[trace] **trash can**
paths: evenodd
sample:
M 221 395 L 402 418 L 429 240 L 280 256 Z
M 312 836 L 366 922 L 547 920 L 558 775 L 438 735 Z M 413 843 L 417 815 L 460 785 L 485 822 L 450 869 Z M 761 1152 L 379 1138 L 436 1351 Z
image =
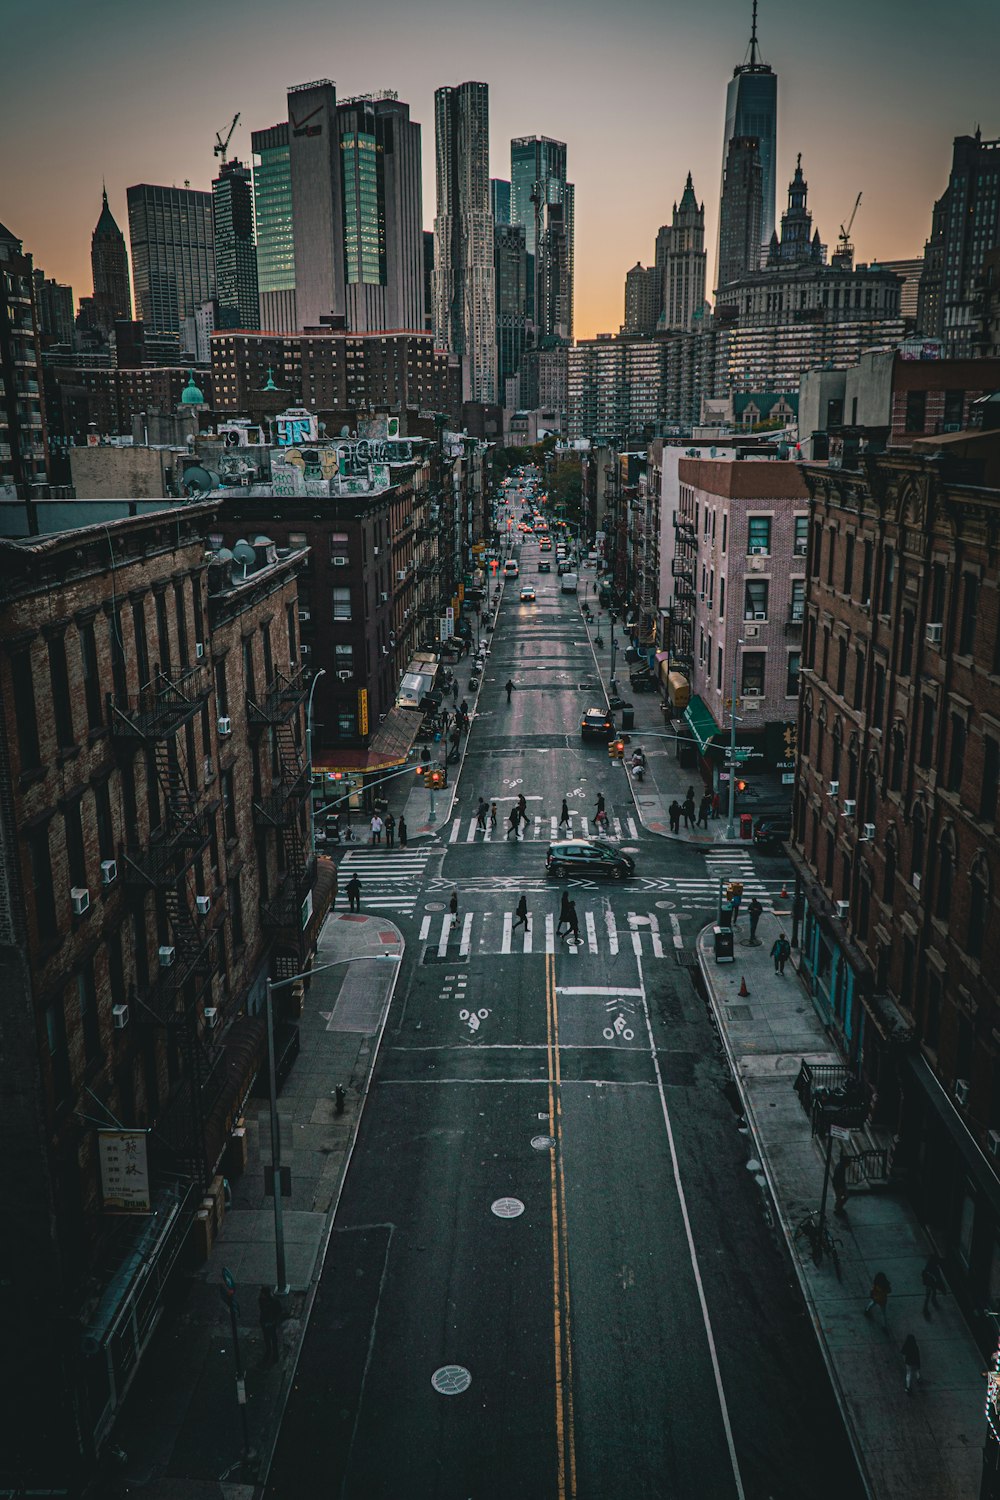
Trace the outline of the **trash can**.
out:
M 732 906 L 730 902 L 725 902 L 720 906 L 719 915 L 719 927 L 730 929 L 732 925 Z
M 751 813 L 740 813 L 740 839 L 749 841 L 752 837 L 752 831 L 753 819 Z
M 621 729 L 626 730 L 632 730 L 634 727 L 634 709 L 631 707 L 625 707 L 620 711 L 621 717 Z
M 716 926 L 713 930 L 715 958 L 716 963 L 734 962 L 733 935 L 732 929 L 728 927 Z

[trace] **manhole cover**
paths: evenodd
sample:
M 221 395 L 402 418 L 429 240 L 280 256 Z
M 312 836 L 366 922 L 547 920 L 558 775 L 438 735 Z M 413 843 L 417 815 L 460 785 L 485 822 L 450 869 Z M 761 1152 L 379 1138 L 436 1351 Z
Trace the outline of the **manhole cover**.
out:
M 445 905 L 442 903 L 430 903 L 425 905 L 425 910 L 431 912 L 439 912 L 445 910 Z
M 628 921 L 630 925 L 649 925 L 651 920 L 649 916 L 643 916 L 632 913 L 628 917 Z
M 465 1392 L 471 1384 L 471 1373 L 466 1368 L 456 1365 L 449 1365 L 440 1368 L 433 1373 L 431 1380 L 432 1387 L 441 1395 L 456 1395 Z
M 746 1164 L 746 1168 L 750 1173 L 755 1174 L 759 1173 L 762 1169 L 762 1164 L 757 1158 L 750 1158 Z
M 531 1143 L 532 1148 L 541 1151 L 551 1149 L 556 1145 L 554 1136 L 540 1135 L 532 1138 Z
M 620 846 L 620 852 L 630 855 L 635 855 L 639 853 L 639 849 L 634 846 Z
M 491 1210 L 495 1216 L 505 1219 L 512 1219 L 521 1215 L 524 1211 L 524 1205 L 522 1201 L 511 1197 L 504 1197 L 493 1202 Z
M 662 900 L 655 903 L 656 908 L 669 911 L 675 909 L 675 903 L 670 901 Z

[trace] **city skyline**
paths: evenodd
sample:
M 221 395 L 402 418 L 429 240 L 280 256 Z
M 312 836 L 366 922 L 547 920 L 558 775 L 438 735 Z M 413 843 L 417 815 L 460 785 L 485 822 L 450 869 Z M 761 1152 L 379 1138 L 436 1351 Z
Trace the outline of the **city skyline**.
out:
M 427 26 L 456 24 L 446 57 L 392 24 L 392 7 L 379 3 L 334 25 L 314 0 L 296 0 L 290 13 L 310 34 L 311 71 L 336 77 L 338 98 L 378 88 L 395 88 L 424 132 L 423 226 L 430 229 L 435 211 L 431 138 L 434 90 L 449 81 L 480 80 L 490 85 L 491 175 L 507 177 L 511 138 L 538 133 L 566 141 L 576 187 L 575 335 L 616 331 L 622 320 L 624 277 L 668 217 L 678 184 L 692 171 L 706 206 L 706 243 L 715 246 L 718 220 L 717 182 L 728 81 L 749 50 L 750 0 L 720 0 L 709 21 L 691 0 L 676 0 L 664 14 L 637 0 L 611 18 L 585 10 L 578 26 L 561 4 L 531 22 L 539 58 L 558 40 L 562 64 L 526 92 L 523 36 L 516 26 L 504 32 L 447 0 L 436 0 Z M 185 62 L 185 95 L 178 104 L 176 80 L 142 65 L 156 45 L 153 18 L 135 15 L 111 0 L 99 56 L 115 73 L 114 85 L 95 91 L 88 60 L 99 47 L 89 19 L 60 3 L 46 7 L 61 36 L 40 99 L 27 73 L 7 85 L 9 165 L 0 215 L 50 277 L 73 286 L 75 300 L 90 293 L 89 242 L 105 176 L 112 211 L 120 225 L 127 223 L 126 188 L 140 182 L 211 189 L 214 134 L 237 109 L 243 115 L 230 150 L 250 160 L 250 134 L 283 118 L 288 65 L 275 69 L 274 13 L 255 0 L 240 11 L 247 38 L 239 72 L 227 73 L 229 6 L 197 19 L 202 43 Z M 779 76 L 777 179 L 779 198 L 802 151 L 821 239 L 832 245 L 859 189 L 864 195 L 853 235 L 860 261 L 921 254 L 935 201 L 946 188 L 953 138 L 981 127 L 985 138 L 1000 134 L 989 65 L 1000 38 L 1000 19 L 983 0 L 959 0 L 943 47 L 934 10 L 925 1 L 910 8 L 904 32 L 889 5 L 814 15 L 791 35 L 772 0 L 762 0 L 758 24 L 760 54 Z M 36 32 L 39 12 L 22 7 L 10 19 L 13 41 Z M 607 129 L 624 112 L 640 148 L 622 152 L 620 132 Z M 371 26 L 382 27 L 379 62 L 368 63 Z M 121 130 L 122 116 L 141 110 L 148 126 Z M 608 49 L 629 65 L 608 69 Z M 947 66 L 965 40 L 961 67 Z M 608 203 L 611 182 L 619 202 Z

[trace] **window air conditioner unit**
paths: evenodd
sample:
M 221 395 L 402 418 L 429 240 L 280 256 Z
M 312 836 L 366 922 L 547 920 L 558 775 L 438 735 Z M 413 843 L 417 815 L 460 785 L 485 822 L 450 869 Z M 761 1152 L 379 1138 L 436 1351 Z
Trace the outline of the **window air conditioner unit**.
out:
M 941 643 L 943 627 L 941 623 L 928 623 L 926 627 L 926 639 L 929 644 L 938 645 Z
M 206 1026 L 210 1029 L 214 1029 L 218 1023 L 219 1016 L 217 1007 L 206 1007 L 204 1011 L 204 1018 Z
M 117 1004 L 112 1007 L 113 1025 L 115 1030 L 123 1030 L 127 1026 L 129 1019 L 129 1008 L 127 1004 Z
M 1000 1157 L 1000 1131 L 992 1129 L 987 1132 L 987 1150 L 990 1156 L 995 1158 Z
M 346 682 L 351 680 L 353 676 L 353 673 L 351 669 L 340 669 L 337 673 L 338 680 Z
M 751 639 L 755 638 L 759 635 L 759 631 L 757 625 L 750 625 L 745 627 L 744 632 L 745 637 Z
M 101 861 L 101 884 L 106 887 L 114 883 L 117 878 L 117 865 L 116 861 L 111 859 Z
M 195 642 L 195 651 L 196 659 L 200 660 L 204 658 L 205 652 L 205 647 L 203 642 Z
M 761 688 L 744 688 L 743 695 L 746 698 L 757 698 L 763 696 Z
M 312 649 L 310 645 L 306 644 L 302 644 L 299 648 L 300 657 L 303 663 L 308 663 L 311 658 L 311 653 Z
M 807 543 L 798 540 L 794 545 L 794 555 L 800 557 L 806 555 L 807 549 Z
M 309 623 L 311 620 L 311 609 L 308 607 L 300 605 L 298 614 L 300 623 Z
M 380 602 L 383 604 L 387 603 L 389 600 L 389 593 L 382 591 L 379 595 Z
M 911 882 L 915 890 L 919 891 L 921 886 L 921 881 L 922 877 L 920 872 L 913 872 L 911 878 Z
M 218 734 L 224 738 L 232 734 L 232 724 L 230 716 L 219 716 L 217 723 Z
M 767 620 L 767 612 L 755 610 L 753 617 L 756 622 L 763 622 Z
M 401 582 L 405 581 L 407 574 L 406 569 L 402 570 L 398 570 L 396 573 L 396 581 Z
M 870 823 L 865 823 L 863 826 L 863 836 L 866 841 L 870 841 L 874 839 L 875 833 L 875 825 Z
M 334 556 L 332 559 L 332 565 L 335 567 L 344 567 L 348 566 L 349 559 L 345 556 Z
M 850 905 L 849 901 L 843 900 L 839 900 L 835 903 L 837 916 L 842 921 L 846 920 L 849 914 L 850 909 Z
M 763 545 L 756 544 L 749 547 L 750 555 L 757 556 L 762 556 L 767 555 L 767 548 Z
M 159 963 L 161 968 L 167 968 L 172 967 L 175 961 L 176 951 L 174 947 L 170 945 L 161 945 L 158 950 Z
M 204 916 L 208 915 L 211 909 L 212 901 L 210 896 L 206 895 L 198 895 L 196 898 L 196 908 L 199 915 Z
M 827 795 L 830 797 L 837 797 L 839 794 L 839 789 L 840 785 L 839 781 L 829 781 L 827 789 Z
M 856 801 L 853 799 L 845 799 L 843 806 L 843 816 L 848 817 L 853 817 L 856 810 Z
M 955 1080 L 954 1095 L 956 1103 L 961 1106 L 965 1106 L 968 1100 L 970 1085 L 967 1079 L 959 1078 Z
M 89 889 L 84 887 L 72 887 L 70 892 L 74 916 L 81 916 L 88 911 L 90 903 Z

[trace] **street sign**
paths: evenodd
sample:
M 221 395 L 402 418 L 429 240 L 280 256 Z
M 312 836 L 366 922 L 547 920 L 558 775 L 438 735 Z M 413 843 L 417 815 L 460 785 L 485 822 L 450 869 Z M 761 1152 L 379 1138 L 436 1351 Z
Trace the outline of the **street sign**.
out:
M 845 1142 L 850 1143 L 851 1139 L 851 1131 L 844 1127 L 837 1125 L 831 1125 L 830 1129 L 830 1133 L 833 1138 Z
M 737 762 L 741 762 L 749 758 L 753 752 L 751 747 L 745 746 L 736 746 L 735 751 L 730 747 L 726 747 L 725 752 L 725 759 L 729 760 L 733 759 L 734 755 Z

